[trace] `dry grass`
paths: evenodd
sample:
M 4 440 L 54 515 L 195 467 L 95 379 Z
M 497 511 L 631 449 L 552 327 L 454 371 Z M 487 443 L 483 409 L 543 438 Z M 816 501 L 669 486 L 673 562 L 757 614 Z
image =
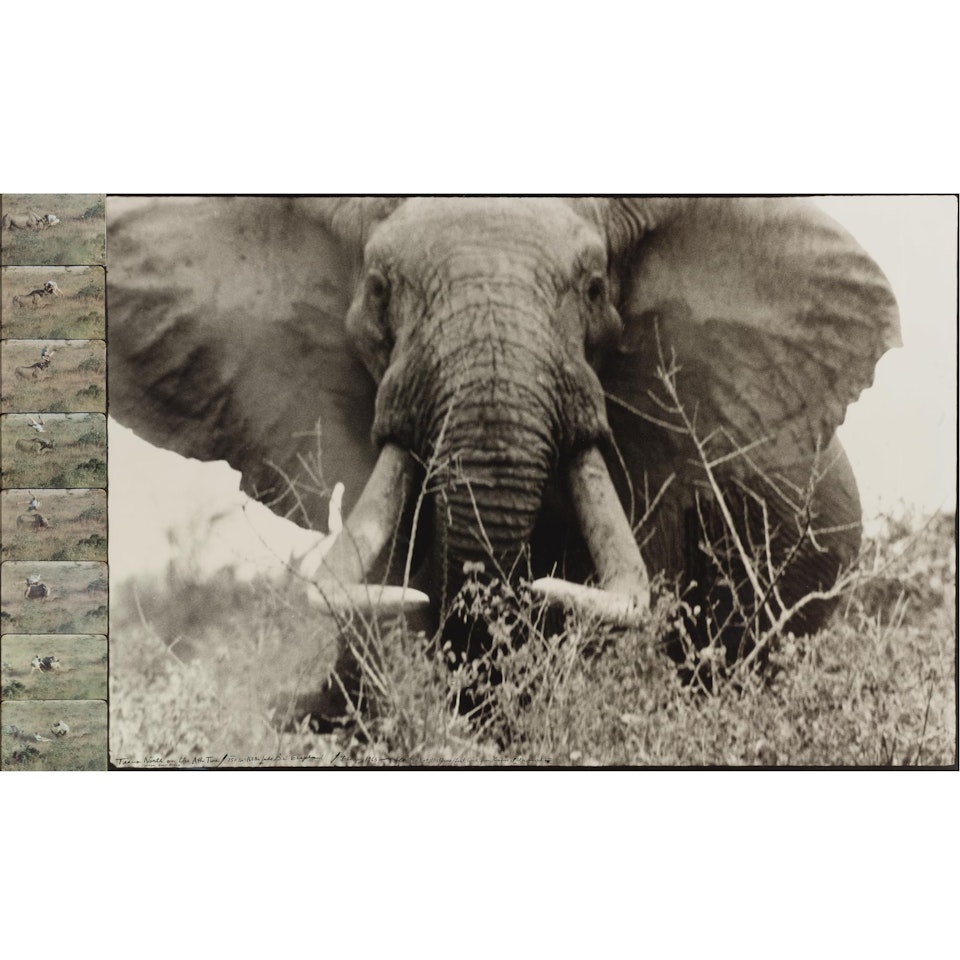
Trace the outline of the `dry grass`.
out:
M 48 527 L 36 528 L 17 525 L 17 517 L 24 516 L 29 518 L 36 515 L 26 512 L 31 490 L 5 490 L 0 498 L 3 531 L 2 560 L 107 560 L 107 520 L 106 493 L 102 490 L 78 489 L 32 491 L 38 493 L 41 505 L 38 511 L 47 522 Z
M 41 453 L 17 450 L 15 442 L 19 439 L 28 440 L 38 435 L 29 427 L 29 416 L 21 414 L 3 414 L 0 439 L 3 467 L 2 475 L 4 488 L 85 488 L 106 486 L 106 419 L 102 414 L 78 413 L 74 414 L 53 414 L 44 417 L 45 432 L 39 436 L 54 440 L 54 448 Z
M 85 562 L 52 562 L 13 561 L 3 564 L 0 585 L 2 633 L 20 633 L 107 634 L 108 568 L 105 563 Z M 50 591 L 48 598 L 28 599 L 24 596 L 27 577 L 37 575 Z
M 44 340 L 11 340 L 4 342 L 1 369 L 4 387 L 0 402 L 1 412 L 32 412 L 44 414 L 56 412 L 106 412 L 106 344 L 101 340 L 48 341 Z M 45 346 L 53 350 L 51 363 L 44 369 L 35 369 L 31 366 L 38 361 Z
M 0 643 L 3 663 L 2 688 L 2 699 L 33 700 L 51 699 L 58 700 L 105 700 L 107 692 L 107 639 L 101 635 L 75 635 L 42 634 L 38 635 L 5 635 Z M 46 672 L 31 669 L 31 661 L 36 657 L 54 656 L 60 659 L 59 669 Z
M 51 213 L 60 218 L 60 223 L 40 230 L 24 229 L 4 230 L 0 236 L 0 253 L 3 265 L 82 265 L 103 264 L 105 260 L 105 204 L 103 195 L 69 194 L 3 194 L 3 212 L 20 215 L 32 212 L 40 216 Z
M 40 701 L 5 701 L 2 705 L 2 732 L 0 736 L 0 767 L 3 771 L 24 770 L 72 771 L 77 770 L 104 770 L 107 764 L 107 708 L 103 700 L 75 701 L 44 700 Z M 51 728 L 60 720 L 70 727 L 70 733 L 62 737 L 56 737 Z M 38 733 L 50 742 L 38 742 L 17 735 L 17 730 L 29 738 Z
M 812 636 L 796 637 L 788 626 L 815 594 L 787 603 L 782 587 L 795 551 L 818 538 L 812 504 L 817 470 L 798 498 L 796 538 L 776 546 L 766 503 L 754 497 L 761 526 L 745 534 L 714 467 L 751 450 L 712 448 L 717 438 L 701 439 L 676 394 L 672 367 L 661 361 L 662 403 L 690 438 L 718 517 L 716 537 L 700 546 L 719 584 L 737 584 L 731 606 L 694 610 L 676 586 L 654 578 L 652 615 L 640 628 L 616 629 L 572 614 L 562 618 L 532 600 L 528 583 L 511 586 L 475 570 L 445 616 L 484 624 L 491 645 L 473 660 L 457 659 L 441 630 L 429 635 L 400 620 L 322 615 L 305 601 L 302 582 L 241 584 L 228 571 L 203 584 L 194 569 L 170 570 L 164 583 L 130 584 L 114 594 L 111 642 L 111 760 L 117 765 L 325 766 L 329 765 L 726 766 L 957 766 L 955 516 L 896 526 L 873 542 L 820 598 L 843 601 L 830 623 Z M 321 736 L 291 714 L 290 707 L 304 692 L 316 691 L 333 662 L 337 641 L 349 645 L 361 666 L 362 681 L 342 730 Z M 733 660 L 722 642 L 730 621 L 742 626 L 745 645 Z M 687 626 L 698 621 L 711 625 L 704 642 L 692 643 Z
M 2 336 L 7 339 L 105 339 L 105 272 L 102 266 L 84 267 L 4 267 L 1 275 Z M 36 305 L 14 306 L 12 297 L 25 294 L 42 287 L 47 280 L 54 280 L 64 295 L 60 297 L 45 297 Z
M 488 656 L 472 663 L 450 663 L 438 637 L 410 631 L 404 623 L 360 623 L 346 629 L 353 642 L 369 652 L 364 703 L 355 723 L 332 735 L 314 734 L 306 723 L 285 732 L 277 728 L 277 694 L 315 689 L 331 664 L 337 627 L 286 586 L 238 583 L 227 572 L 206 586 L 173 575 L 136 593 L 132 584 L 115 594 L 111 640 L 112 759 L 117 765 L 198 763 L 237 766 L 413 765 L 816 766 L 956 765 L 955 580 L 952 521 L 942 518 L 911 538 L 911 560 L 884 570 L 891 595 L 880 604 L 859 594 L 877 580 L 866 576 L 828 627 L 810 637 L 779 636 L 767 668 L 718 674 L 709 690 L 687 682 L 663 649 L 682 608 L 674 593 L 659 582 L 654 615 L 642 630 L 616 631 L 574 620 L 555 632 L 525 592 L 472 582 L 461 600 L 490 624 L 496 644 Z M 484 703 L 472 718 L 457 710 L 458 697 L 469 687 Z M 865 557 L 865 576 L 874 563 Z

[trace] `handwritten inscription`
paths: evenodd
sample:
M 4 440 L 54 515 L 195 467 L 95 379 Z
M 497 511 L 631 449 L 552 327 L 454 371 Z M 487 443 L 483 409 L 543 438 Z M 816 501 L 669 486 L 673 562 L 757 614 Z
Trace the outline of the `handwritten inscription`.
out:
M 499 758 L 495 761 L 435 757 L 423 757 L 413 760 L 404 757 L 376 756 L 354 759 L 338 751 L 326 756 L 299 753 L 268 756 L 253 755 L 247 756 L 228 754 L 220 756 L 200 756 L 120 758 L 114 760 L 115 765 L 120 768 L 155 769 L 209 769 L 252 766 L 275 767 L 294 765 L 351 766 L 358 767 L 460 767 L 483 766 L 537 766 L 550 764 L 550 758 L 532 757 Z

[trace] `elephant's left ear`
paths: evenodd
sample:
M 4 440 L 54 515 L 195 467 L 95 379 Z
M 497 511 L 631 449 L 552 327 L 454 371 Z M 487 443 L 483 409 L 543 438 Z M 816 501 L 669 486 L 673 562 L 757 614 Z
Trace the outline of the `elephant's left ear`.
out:
M 751 453 L 755 463 L 779 467 L 803 461 L 829 441 L 849 405 L 872 381 L 876 362 L 889 348 L 900 345 L 898 310 L 890 287 L 876 264 L 843 229 L 809 202 L 782 199 L 684 198 L 596 201 L 584 211 L 603 223 L 620 287 L 620 309 L 626 326 L 620 350 L 603 369 L 603 382 L 613 404 L 632 409 L 648 426 L 655 421 L 677 428 L 679 419 L 666 408 L 657 366 L 673 366 L 680 399 L 701 435 L 727 436 L 731 447 L 762 441 Z

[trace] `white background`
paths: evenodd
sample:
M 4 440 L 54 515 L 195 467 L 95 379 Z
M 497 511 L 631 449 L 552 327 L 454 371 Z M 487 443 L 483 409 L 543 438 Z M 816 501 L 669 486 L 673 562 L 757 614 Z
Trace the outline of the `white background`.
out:
M 846 226 L 883 269 L 896 295 L 900 310 L 903 347 L 889 352 L 878 363 L 874 383 L 850 409 L 839 434 L 854 467 L 866 516 L 912 509 L 920 513 L 956 509 L 957 413 L 957 202 L 954 197 L 908 196 L 879 198 L 845 197 L 818 198 L 817 203 Z
M 2 189 L 12 192 L 71 191 L 360 192 L 941 192 L 957 190 L 955 31 L 940 4 L 917 2 L 891 11 L 812 2 L 800 6 L 671 4 L 667 14 L 639 4 L 358 5 L 337 10 L 276 1 L 266 6 L 36 4 L 4 10 Z M 350 955 L 723 956 L 939 956 L 955 952 L 958 775 L 825 773 L 369 774 L 338 775 L 0 775 L 4 950 L 83 951 L 97 956 L 350 951 Z

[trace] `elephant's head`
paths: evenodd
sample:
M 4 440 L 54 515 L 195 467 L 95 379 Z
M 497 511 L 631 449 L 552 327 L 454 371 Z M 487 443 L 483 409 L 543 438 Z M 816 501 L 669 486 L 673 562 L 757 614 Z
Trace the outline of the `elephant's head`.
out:
M 334 482 L 345 483 L 346 525 L 327 559 L 328 577 L 355 583 L 384 573 L 394 532 L 415 512 L 428 541 L 421 553 L 426 585 L 438 603 L 453 596 L 472 560 L 511 576 L 526 553 L 536 573 L 561 565 L 575 579 L 593 576 L 608 591 L 645 603 L 648 567 L 689 574 L 705 514 L 697 496 L 711 496 L 705 459 L 715 479 L 732 488 L 760 485 L 772 518 L 786 523 L 816 462 L 822 464 L 813 508 L 821 535 L 791 560 L 798 589 L 826 582 L 859 543 L 859 507 L 854 480 L 833 436 L 848 404 L 871 382 L 875 362 L 899 337 L 895 302 L 878 268 L 837 225 L 808 204 L 772 199 L 327 198 L 281 199 L 164 199 L 124 214 L 122 201 L 109 201 L 110 412 L 151 441 L 200 459 L 225 459 L 242 472 L 245 490 L 305 526 L 320 526 Z
M 531 540 L 549 482 L 555 476 L 568 491 L 602 583 L 642 599 L 646 593 L 645 571 L 632 532 L 612 490 L 600 450 L 611 438 L 603 392 L 595 366 L 621 335 L 623 325 L 609 294 L 607 252 L 600 233 L 561 200 L 410 199 L 370 231 L 345 325 L 348 337 L 378 386 L 372 428 L 373 439 L 382 456 L 413 466 L 410 457 L 427 466 L 433 497 L 433 588 L 443 596 L 458 588 L 465 562 L 486 562 L 508 575 Z

